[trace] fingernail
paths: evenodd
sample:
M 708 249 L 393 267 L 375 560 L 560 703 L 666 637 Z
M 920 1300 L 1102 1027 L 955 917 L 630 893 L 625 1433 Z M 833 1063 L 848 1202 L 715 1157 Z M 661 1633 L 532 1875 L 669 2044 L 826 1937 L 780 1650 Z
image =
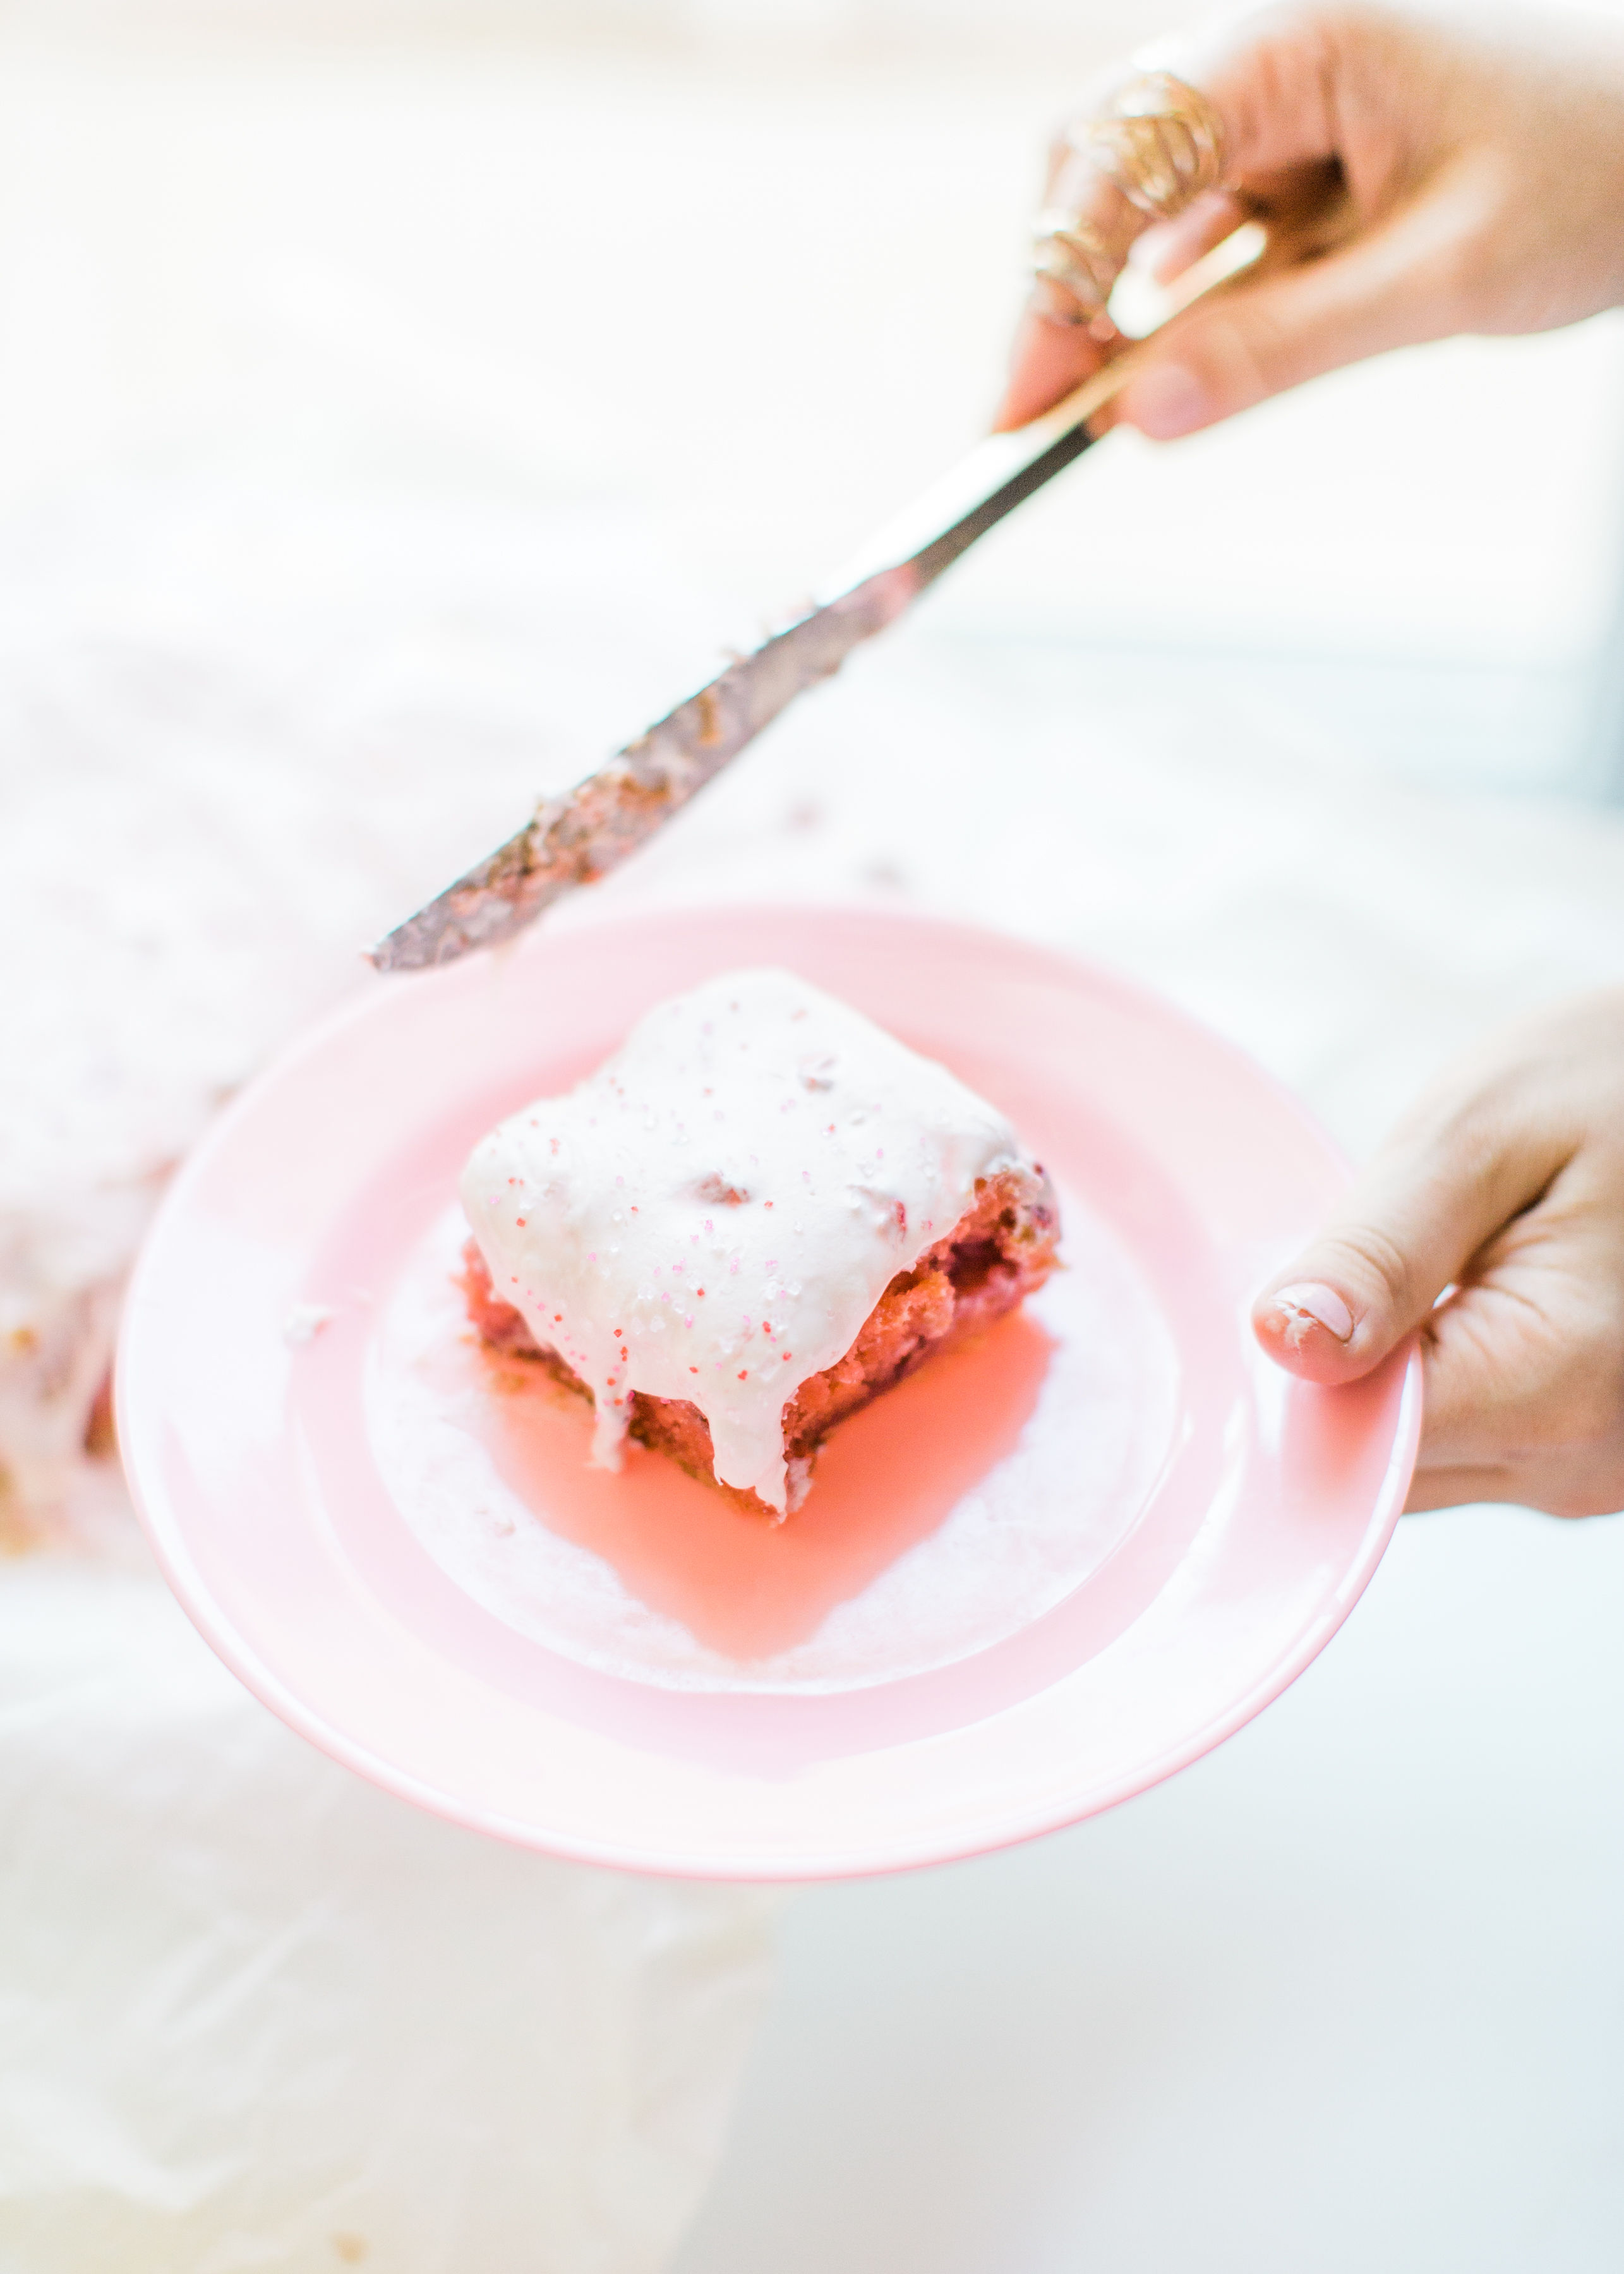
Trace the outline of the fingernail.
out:
M 1302 1283 L 1277 1291 L 1269 1300 L 1269 1307 L 1286 1314 L 1284 1338 L 1293 1349 L 1299 1346 L 1309 1327 L 1314 1323 L 1323 1328 L 1338 1342 L 1346 1344 L 1352 1335 L 1354 1321 L 1348 1305 L 1335 1291 L 1322 1283 Z
M 1164 440 L 1178 438 L 1207 422 L 1210 410 L 1205 389 L 1192 373 L 1177 365 L 1162 365 L 1151 369 L 1131 383 L 1121 398 L 1122 416 L 1151 439 Z

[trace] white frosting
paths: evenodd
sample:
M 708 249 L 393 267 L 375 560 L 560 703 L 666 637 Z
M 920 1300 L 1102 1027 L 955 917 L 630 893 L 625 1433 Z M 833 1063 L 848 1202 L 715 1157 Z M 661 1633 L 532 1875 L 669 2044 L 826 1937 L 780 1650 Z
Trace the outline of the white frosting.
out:
M 557 1351 L 592 1391 L 598 1413 L 593 1459 L 617 1466 L 632 1392 L 694 1402 L 708 1419 L 718 1480 L 786 1509 L 782 1411 L 802 1382 L 845 1355 L 888 1284 L 954 1226 L 971 1206 L 976 1181 L 1022 1158 L 1008 1122 L 940 1065 L 914 1053 L 851 1009 L 786 971 L 766 969 L 726 975 L 649 1012 L 612 1059 L 565 1096 L 536 1101 L 480 1141 L 462 1174 L 462 1200 L 499 1296 L 519 1310 L 537 1339 Z

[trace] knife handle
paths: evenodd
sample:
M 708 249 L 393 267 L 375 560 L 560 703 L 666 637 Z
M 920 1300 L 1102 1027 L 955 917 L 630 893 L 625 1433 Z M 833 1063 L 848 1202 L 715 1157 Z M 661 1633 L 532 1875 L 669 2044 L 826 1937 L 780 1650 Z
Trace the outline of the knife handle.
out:
M 1056 404 L 1019 429 L 989 436 L 873 536 L 854 558 L 818 590 L 815 605 L 826 605 L 877 576 L 902 572 L 911 595 L 932 581 L 981 534 L 1085 451 L 1094 440 L 1086 422 L 1125 387 L 1146 358 L 1138 343 L 1119 351 Z M 1244 223 L 1160 295 L 1166 320 L 1197 301 L 1225 290 L 1248 275 L 1266 248 L 1267 237 L 1258 223 Z
M 814 597 L 819 606 L 853 591 L 876 576 L 910 571 L 914 591 L 933 581 L 980 536 L 1091 446 L 1086 420 L 1126 385 L 1139 363 L 1139 350 L 1129 349 L 1116 357 L 1053 407 L 1019 429 L 989 435 L 872 537 Z

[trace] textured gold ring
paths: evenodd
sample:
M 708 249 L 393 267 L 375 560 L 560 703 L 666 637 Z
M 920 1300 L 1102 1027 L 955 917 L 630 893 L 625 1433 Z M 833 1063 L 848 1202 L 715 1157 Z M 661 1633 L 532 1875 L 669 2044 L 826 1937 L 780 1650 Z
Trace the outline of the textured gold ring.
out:
M 1086 326 L 1106 305 L 1121 266 L 1122 255 L 1082 214 L 1052 207 L 1040 214 L 1034 225 L 1034 275 L 1057 286 L 1070 298 L 1075 311 L 1060 310 L 1061 320 Z
M 1222 118 L 1207 96 L 1168 72 L 1140 72 L 1118 86 L 1098 109 L 1065 127 L 1063 143 L 1134 211 L 1116 207 L 1116 226 L 1106 214 L 1051 205 L 1034 223 L 1034 275 L 1057 288 L 1070 305 L 1058 305 L 1050 311 L 1062 321 L 1087 326 L 1101 315 L 1138 229 L 1133 213 L 1161 220 L 1171 218 L 1223 179 L 1224 135 Z
M 1219 114 L 1206 95 L 1167 72 L 1140 73 L 1116 89 L 1101 109 L 1067 128 L 1066 141 L 1110 180 L 1135 207 L 1158 219 L 1171 218 L 1222 180 L 1224 169 L 1224 129 Z

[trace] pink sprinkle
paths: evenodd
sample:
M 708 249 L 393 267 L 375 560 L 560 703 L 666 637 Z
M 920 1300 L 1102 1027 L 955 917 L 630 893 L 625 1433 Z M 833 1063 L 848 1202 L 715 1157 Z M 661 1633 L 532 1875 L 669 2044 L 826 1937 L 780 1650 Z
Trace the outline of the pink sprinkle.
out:
M 694 1324 L 694 1316 L 692 1314 L 685 1314 L 684 1323 L 686 1327 L 692 1328 Z

